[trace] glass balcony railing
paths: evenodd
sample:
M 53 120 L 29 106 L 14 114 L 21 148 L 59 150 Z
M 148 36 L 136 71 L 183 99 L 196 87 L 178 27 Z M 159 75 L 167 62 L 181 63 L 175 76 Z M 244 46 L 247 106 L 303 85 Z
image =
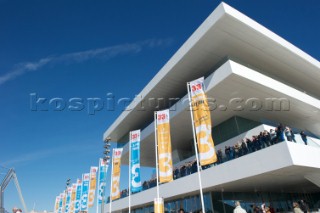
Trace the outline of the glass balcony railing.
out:
M 234 160 L 241 157 L 261 150 L 282 142 L 289 142 L 285 136 L 283 141 L 279 141 L 279 139 L 275 140 L 270 137 L 265 139 L 257 137 L 256 135 L 257 139 L 248 141 L 245 143 L 237 143 L 233 146 L 226 146 L 224 151 L 220 150 L 222 149 L 217 150 L 218 161 L 216 163 L 206 166 L 202 166 L 202 170 L 215 166 L 219 166 L 219 165 L 228 161 Z M 189 175 L 197 172 L 197 164 L 195 158 L 179 166 L 176 166 L 173 171 L 173 179 L 175 180 Z M 156 187 L 156 177 L 142 183 L 142 191 L 147 190 L 151 188 Z M 320 139 L 319 141 L 310 137 L 307 137 L 307 145 L 310 146 L 320 148 Z M 300 134 L 294 134 L 292 143 L 296 143 L 298 144 L 305 145 L 305 143 L 301 138 Z M 128 196 L 128 189 L 122 189 L 120 199 Z M 107 203 L 109 203 L 110 197 L 107 198 Z

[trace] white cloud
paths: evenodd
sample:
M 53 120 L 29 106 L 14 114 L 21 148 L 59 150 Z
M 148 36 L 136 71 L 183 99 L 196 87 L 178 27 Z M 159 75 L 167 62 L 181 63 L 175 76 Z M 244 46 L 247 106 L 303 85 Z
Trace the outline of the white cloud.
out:
M 43 159 L 58 155 L 69 153 L 76 153 L 81 152 L 82 154 L 85 153 L 90 153 L 91 151 L 96 152 L 96 146 L 92 145 L 78 146 L 80 145 L 72 145 L 70 146 L 57 147 L 53 149 L 51 149 L 41 150 L 24 154 L 22 155 L 16 156 L 15 158 L 7 160 L 8 161 L 1 162 L 1 166 L 6 167 L 4 168 L 9 168 L 18 166 L 20 164 L 24 164 Z
M 39 61 L 22 63 L 15 65 L 13 70 L 1 76 L 0 77 L 0 85 L 5 83 L 29 72 L 36 71 L 45 66 L 49 64 L 66 63 L 78 63 L 86 61 L 95 58 L 100 58 L 104 60 L 108 60 L 115 57 L 128 54 L 133 54 L 141 52 L 145 48 L 154 48 L 162 46 L 167 46 L 172 43 L 172 39 L 149 39 L 144 41 L 132 43 L 128 43 L 112 46 L 94 49 L 76 52 L 69 53 L 56 56 L 47 57 L 37 60 Z

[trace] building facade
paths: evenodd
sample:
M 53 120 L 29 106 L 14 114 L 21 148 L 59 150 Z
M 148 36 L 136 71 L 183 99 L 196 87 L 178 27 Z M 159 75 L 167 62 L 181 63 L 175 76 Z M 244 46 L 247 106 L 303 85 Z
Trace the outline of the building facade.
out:
M 217 152 L 221 150 L 221 158 L 218 163 L 204 168 L 201 172 L 205 202 L 206 212 L 233 212 L 234 202 L 239 200 L 247 211 L 253 212 L 253 208 L 264 203 L 278 212 L 292 211 L 292 202 L 304 200 L 308 203 L 310 210 L 315 211 L 320 208 L 320 118 L 320 62 L 277 35 L 228 5 L 222 2 L 188 39 L 138 95 L 143 99 L 133 101 L 128 107 L 133 110 L 124 111 L 104 133 L 104 139 L 111 137 L 120 147 L 124 147 L 122 164 L 128 164 L 128 140 L 129 132 L 136 129 L 141 129 L 141 166 L 155 167 L 154 129 L 154 111 L 170 108 L 170 118 L 173 162 L 175 166 L 174 181 L 160 185 L 160 196 L 165 199 L 165 212 L 177 212 L 181 207 L 190 212 L 197 212 L 201 210 L 198 179 L 194 165 L 195 156 L 186 82 L 205 76 L 205 85 L 211 111 L 212 133 Z M 156 196 L 155 181 L 151 180 L 143 183 L 143 191 L 131 195 L 131 208 L 133 212 L 153 212 L 153 200 Z M 291 135 L 282 142 L 268 142 L 259 140 L 258 146 L 249 142 L 242 147 L 242 141 L 257 136 L 262 132 L 274 130 L 280 123 L 292 129 Z M 122 198 L 112 202 L 112 210 L 118 212 L 128 212 L 128 198 L 124 192 Z M 303 130 L 307 136 L 307 146 L 300 134 Z M 106 205 L 105 212 L 109 209 Z

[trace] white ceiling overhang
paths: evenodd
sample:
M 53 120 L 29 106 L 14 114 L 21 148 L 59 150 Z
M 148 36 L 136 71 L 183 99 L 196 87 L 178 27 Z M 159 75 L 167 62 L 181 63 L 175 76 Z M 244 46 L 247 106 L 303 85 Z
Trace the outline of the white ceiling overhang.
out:
M 217 106 L 211 113 L 212 123 L 213 127 L 233 116 L 238 116 L 261 122 L 266 119 L 304 130 L 308 130 L 320 136 L 320 101 L 308 95 L 260 73 L 235 62 L 229 60 L 213 73 L 205 79 L 206 93 L 208 98 L 214 98 Z M 171 130 L 172 150 L 182 150 L 186 147 L 186 142 L 193 138 L 192 134 L 191 117 L 189 108 L 187 95 L 170 108 L 170 122 Z M 155 166 L 154 131 L 154 123 L 152 122 L 149 126 L 142 130 L 141 137 L 141 165 L 146 166 Z M 271 109 L 268 100 L 271 98 L 276 98 L 284 100 L 284 104 L 280 110 L 275 104 Z M 123 161 L 124 165 L 128 163 L 128 144 L 124 147 Z M 261 103 L 261 108 L 257 109 L 251 107 L 251 101 L 253 98 Z M 233 104 L 229 101 L 235 98 L 244 100 L 239 104 Z M 227 110 L 222 110 L 219 106 L 227 106 Z M 244 110 L 237 110 L 236 107 L 241 105 Z
M 187 93 L 186 82 L 190 81 L 202 76 L 208 76 L 212 70 L 218 67 L 223 62 L 230 58 L 256 70 L 265 75 L 275 79 L 319 99 L 320 95 L 320 62 L 248 17 L 224 3 L 221 3 L 199 27 L 153 78 L 139 94 L 143 99 L 148 100 L 152 98 L 163 98 L 165 99 L 177 97 L 181 98 Z M 105 132 L 103 138 L 111 137 L 115 143 L 130 131 L 141 128 L 152 121 L 154 115 L 153 110 L 159 110 L 147 105 L 143 111 L 139 110 L 140 102 L 132 102 L 128 107 L 133 110 L 123 112 Z M 242 85 L 246 80 L 236 76 L 230 78 L 226 83 L 233 85 L 235 81 L 239 88 L 244 90 L 241 95 L 245 97 L 255 95 L 261 97 L 271 95 L 267 93 L 257 94 L 264 85 L 256 85 L 256 91 L 251 91 L 251 86 Z M 214 90 L 214 97 L 220 98 L 227 97 L 234 92 L 236 87 L 226 87 L 222 85 L 216 88 L 223 89 L 220 91 Z M 285 119 L 290 123 L 294 123 L 296 119 L 316 119 L 310 112 L 304 113 L 305 109 L 301 109 L 301 113 L 294 117 Z M 216 123 L 233 114 L 220 113 L 216 117 L 214 121 Z M 252 117 L 261 116 L 266 116 L 268 114 L 257 113 L 253 116 L 243 111 L 240 115 Z M 272 118 L 282 119 L 284 114 L 273 113 L 269 115 Z M 180 121 L 188 123 L 188 116 Z

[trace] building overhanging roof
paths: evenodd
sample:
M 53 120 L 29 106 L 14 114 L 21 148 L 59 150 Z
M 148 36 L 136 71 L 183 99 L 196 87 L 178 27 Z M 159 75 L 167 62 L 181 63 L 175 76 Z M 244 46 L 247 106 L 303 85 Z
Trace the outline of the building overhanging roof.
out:
M 234 116 L 238 116 L 263 123 L 265 119 L 312 132 L 320 136 L 320 100 L 319 100 L 249 68 L 235 62 L 229 60 L 205 79 L 206 95 L 212 101 L 209 105 L 211 110 L 211 118 L 213 127 Z M 188 142 L 193 138 L 192 131 L 192 123 L 189 108 L 189 103 L 187 95 L 170 108 L 170 126 L 172 150 L 184 150 L 186 146 L 194 146 Z M 141 166 L 155 166 L 154 126 L 153 122 L 141 132 Z M 128 164 L 128 155 L 129 143 L 127 143 L 124 148 L 122 164 Z M 251 100 L 255 100 L 256 105 L 262 104 L 256 108 Z M 272 99 L 276 100 L 275 102 L 269 101 Z M 219 106 L 225 106 L 225 109 Z
M 319 99 L 320 95 L 319 85 L 320 79 L 320 62 L 290 43 L 233 8 L 222 2 L 209 16 L 153 78 L 139 94 L 143 99 L 147 100 L 151 98 L 169 98 L 182 97 L 187 93 L 186 82 L 190 81 L 202 76 L 208 76 L 211 71 L 219 66 L 229 58 L 240 62 L 247 66 L 288 85 L 292 85 L 299 90 Z M 138 129 L 145 125 L 145 123 L 153 120 L 153 111 L 158 110 L 147 106 L 143 111 L 138 110 L 140 106 L 139 102 L 133 102 L 129 105 L 130 111 L 124 111 L 104 133 L 103 140 L 110 136 L 115 143 L 131 130 Z

